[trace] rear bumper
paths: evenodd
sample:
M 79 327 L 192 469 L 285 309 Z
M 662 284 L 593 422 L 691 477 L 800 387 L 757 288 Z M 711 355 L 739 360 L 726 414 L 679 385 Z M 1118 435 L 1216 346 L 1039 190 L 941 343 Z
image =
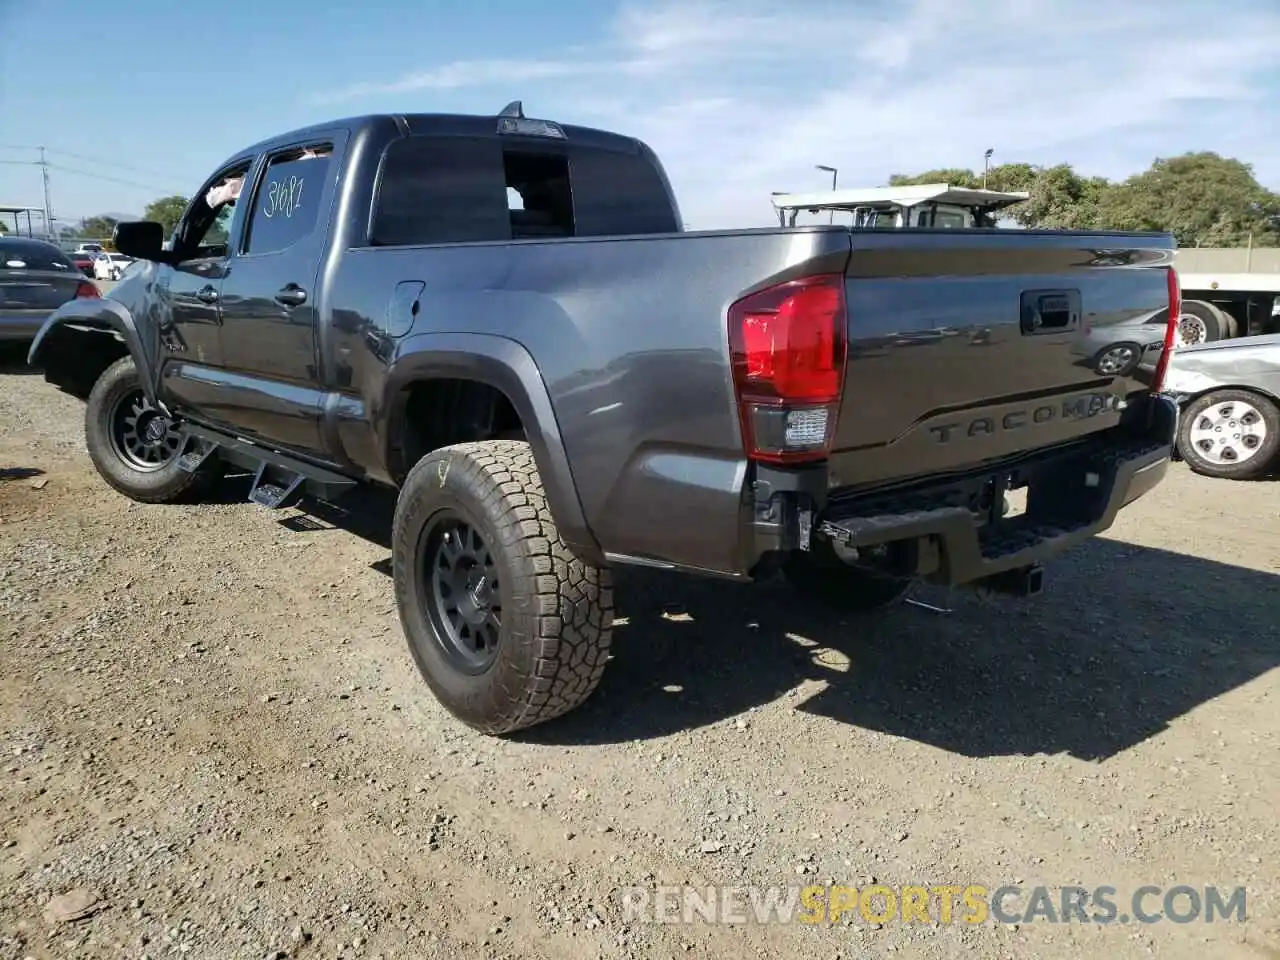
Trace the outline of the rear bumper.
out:
M 0 342 L 10 342 L 29 341 L 33 340 L 49 314 L 35 315 L 27 313 L 15 314 L 0 312 Z
M 1120 509 L 1152 490 L 1165 476 L 1176 436 L 1179 407 L 1171 398 L 1161 396 L 1146 403 L 1140 423 L 1129 423 L 1059 448 L 1039 451 L 958 475 L 925 479 L 887 489 L 825 492 L 825 469 L 795 475 L 791 485 L 776 475 L 757 482 L 749 567 L 773 553 L 810 548 L 815 540 L 828 540 L 899 573 L 951 585 L 969 583 L 1007 571 L 1037 565 L 1111 527 Z M 1027 508 L 1021 516 L 1005 517 L 1001 511 L 1005 489 L 1027 489 Z

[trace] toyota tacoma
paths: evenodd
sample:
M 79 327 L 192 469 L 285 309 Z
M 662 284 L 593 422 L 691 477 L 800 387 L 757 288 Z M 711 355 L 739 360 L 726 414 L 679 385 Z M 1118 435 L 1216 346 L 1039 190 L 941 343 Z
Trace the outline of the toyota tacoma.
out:
M 236 152 L 201 185 L 170 238 L 153 221 L 118 224 L 114 246 L 139 263 L 105 298 L 71 300 L 45 322 L 28 355 L 51 382 L 85 400 L 87 451 L 105 482 L 130 499 L 158 504 L 198 495 L 231 463 L 254 474 L 250 498 L 268 509 L 339 496 L 361 483 L 398 490 L 392 535 L 395 596 L 410 652 L 430 689 L 454 716 L 484 733 L 506 734 L 566 713 L 592 694 L 608 661 L 614 602 L 611 570 L 627 564 L 744 580 L 783 576 L 810 600 L 862 611 L 895 602 L 919 580 L 1026 594 L 1039 590 L 1044 560 L 1110 527 L 1119 510 L 1162 480 L 1177 430 L 1177 406 L 1161 392 L 1179 289 L 1169 235 L 986 229 L 852 229 L 832 225 L 685 232 L 667 176 L 651 148 L 629 136 L 528 118 L 517 101 L 495 116 L 373 115 L 293 131 Z M 1082 346 L 1153 313 L 1166 318 L 1161 355 L 1146 367 L 1098 369 Z M 1025 491 L 1025 510 L 1010 509 L 1013 490 Z

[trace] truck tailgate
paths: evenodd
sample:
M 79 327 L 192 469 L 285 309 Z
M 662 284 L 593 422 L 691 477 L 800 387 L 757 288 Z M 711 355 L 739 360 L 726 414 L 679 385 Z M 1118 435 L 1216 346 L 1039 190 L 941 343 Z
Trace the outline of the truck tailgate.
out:
M 834 485 L 854 486 L 966 468 L 987 461 L 1071 440 L 1118 424 L 1128 396 L 1148 390 L 1165 332 L 1173 244 L 1162 236 L 1023 231 L 894 230 L 881 233 L 854 231 L 846 278 L 848 364 L 831 459 Z

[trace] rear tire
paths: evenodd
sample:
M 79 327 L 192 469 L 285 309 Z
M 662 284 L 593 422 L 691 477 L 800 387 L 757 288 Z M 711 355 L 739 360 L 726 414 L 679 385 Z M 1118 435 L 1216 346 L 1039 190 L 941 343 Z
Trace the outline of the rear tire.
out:
M 844 563 L 826 542 L 817 541 L 808 552 L 795 551 L 783 561 L 782 572 L 789 584 L 804 597 L 815 600 L 832 609 L 855 613 L 876 610 L 892 606 L 902 601 L 916 581 L 910 579 L 882 575 Z
M 559 537 L 528 442 L 497 440 L 454 445 L 431 452 L 413 467 L 400 490 L 393 527 L 393 569 L 400 618 L 413 658 L 432 693 L 452 715 L 483 734 L 500 735 L 531 727 L 567 713 L 585 701 L 597 687 L 608 661 L 614 608 L 611 573 L 578 560 Z
M 1182 457 L 1195 472 L 1214 477 L 1241 480 L 1253 479 L 1266 474 L 1275 462 L 1280 451 L 1280 408 L 1269 398 L 1247 390 L 1226 389 L 1211 391 L 1187 405 L 1180 418 L 1177 448 Z
M 1178 327 L 1178 344 L 1184 346 L 1233 338 L 1238 330 L 1234 317 L 1212 304 L 1203 301 L 1191 300 L 1183 302 Z
M 85 418 L 86 445 L 93 464 L 104 480 L 118 492 L 135 501 L 149 503 L 171 503 L 203 489 L 221 474 L 221 464 L 211 460 L 195 473 L 184 472 L 179 465 L 182 443 L 181 432 L 147 400 L 133 358 L 124 357 L 109 366 L 96 381 L 88 395 Z

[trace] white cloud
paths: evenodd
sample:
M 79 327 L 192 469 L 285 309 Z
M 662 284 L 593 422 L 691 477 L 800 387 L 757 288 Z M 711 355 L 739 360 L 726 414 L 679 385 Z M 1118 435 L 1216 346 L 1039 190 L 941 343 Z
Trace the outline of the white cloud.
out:
M 770 190 L 821 189 L 827 175 L 813 169 L 819 163 L 837 166 L 842 185 L 880 185 L 890 173 L 980 164 L 983 149 L 995 147 L 995 161 L 1070 162 L 1084 172 L 1119 177 L 1146 167 L 1154 157 L 1210 148 L 1254 163 L 1263 181 L 1280 187 L 1280 147 L 1267 141 L 1280 122 L 1280 96 L 1262 80 L 1280 45 L 1280 6 L 1272 0 L 1220 4 L 1210 0 L 1106 0 L 921 0 L 875 3 L 858 0 L 795 0 L 773 3 L 658 0 L 622 8 L 598 43 L 527 60 L 462 60 L 410 76 L 365 82 L 327 98 L 384 105 L 387 96 L 422 89 L 507 93 L 517 88 L 531 115 L 619 130 L 646 140 L 664 161 L 691 227 L 766 225 L 771 222 Z

